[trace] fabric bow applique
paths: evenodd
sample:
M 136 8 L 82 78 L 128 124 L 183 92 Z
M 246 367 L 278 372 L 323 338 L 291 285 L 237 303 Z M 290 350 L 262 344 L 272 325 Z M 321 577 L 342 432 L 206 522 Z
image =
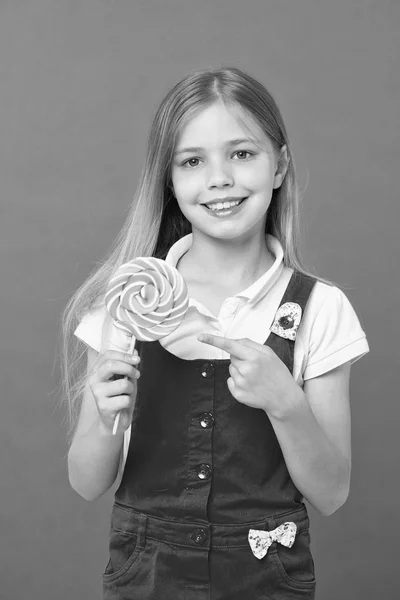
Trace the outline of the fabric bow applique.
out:
M 297 330 L 300 324 L 302 314 L 302 310 L 299 304 L 291 302 L 288 302 L 279 307 L 272 325 L 270 331 L 283 338 L 295 341 Z
M 291 549 L 295 539 L 297 528 L 296 524 L 293 522 L 285 522 L 274 530 L 267 532 L 269 531 L 251 529 L 249 530 L 248 539 L 252 552 L 256 558 L 261 559 L 266 555 L 269 548 L 275 540 L 277 542 Z

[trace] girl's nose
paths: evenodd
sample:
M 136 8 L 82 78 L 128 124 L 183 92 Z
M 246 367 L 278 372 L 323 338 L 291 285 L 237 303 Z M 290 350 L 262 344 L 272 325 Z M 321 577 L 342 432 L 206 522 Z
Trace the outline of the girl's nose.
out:
M 229 166 L 224 163 L 215 164 L 209 167 L 208 181 L 208 188 L 229 186 L 233 185 L 233 177 Z

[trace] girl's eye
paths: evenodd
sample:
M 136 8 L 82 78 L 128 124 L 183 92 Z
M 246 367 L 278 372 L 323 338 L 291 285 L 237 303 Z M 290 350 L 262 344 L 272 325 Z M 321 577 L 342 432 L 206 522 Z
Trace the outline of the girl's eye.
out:
M 198 158 L 193 157 L 184 161 L 181 166 L 188 168 L 191 168 L 199 166 L 200 159 Z M 245 150 L 240 150 L 235 152 L 233 156 L 238 156 L 239 160 L 245 160 L 250 157 L 255 155 L 253 154 L 255 153 Z
M 182 163 L 182 166 L 189 167 L 195 167 L 199 165 L 195 162 L 200 160 L 197 158 L 190 158 Z M 193 164 L 193 162 L 195 163 L 197 164 Z
M 247 158 L 248 157 L 244 156 L 243 155 L 247 155 L 251 156 L 255 155 L 253 153 L 245 150 L 240 150 L 236 152 L 235 155 L 237 155 L 240 160 Z M 241 157 L 238 155 L 242 155 L 242 156 Z

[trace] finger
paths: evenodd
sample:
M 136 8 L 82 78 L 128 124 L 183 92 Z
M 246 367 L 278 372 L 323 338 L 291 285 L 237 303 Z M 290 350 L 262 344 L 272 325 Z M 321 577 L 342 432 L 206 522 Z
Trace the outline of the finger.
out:
M 231 383 L 234 387 L 236 391 L 243 388 L 245 384 L 245 381 L 243 377 L 240 373 L 238 369 L 231 363 L 229 366 L 229 372 L 231 376 L 229 379 Z
M 101 357 L 105 360 L 114 359 L 127 362 L 136 364 L 140 361 L 140 357 L 135 349 L 133 355 L 125 352 L 113 350 L 107 350 Z
M 133 379 L 138 379 L 140 376 L 140 371 L 136 370 L 138 369 L 133 369 L 132 373 L 131 375 L 115 374 L 110 378 L 111 381 L 115 381 L 120 379 L 124 379 L 128 378 L 132 380 Z
M 98 404 L 99 409 L 104 412 L 115 413 L 119 411 L 130 407 L 132 403 L 132 398 L 127 394 L 123 394 L 111 396 L 103 395 L 99 397 Z
M 240 372 L 238 368 L 231 362 L 228 368 L 230 374 L 233 379 L 234 379 L 235 383 L 240 385 L 243 380 L 243 377 Z
M 237 387 L 232 377 L 231 377 L 227 379 L 227 385 L 230 392 L 232 396 L 236 399 L 237 399 Z
M 238 358 L 243 360 L 248 358 L 249 354 L 248 348 L 242 345 L 240 341 L 238 340 L 220 336 L 213 335 L 208 333 L 202 333 L 197 336 L 197 339 L 201 342 L 203 342 L 216 347 Z
M 118 360 L 112 359 L 107 359 L 103 364 L 99 366 L 97 373 L 97 377 L 99 381 L 107 381 L 111 379 L 114 375 L 119 375 L 123 376 L 132 377 L 135 369 L 132 364 Z
M 112 381 L 108 383 L 107 388 L 107 397 L 111 397 L 125 395 L 129 395 L 133 393 L 135 388 L 134 384 L 128 379 L 119 379 L 121 380 Z

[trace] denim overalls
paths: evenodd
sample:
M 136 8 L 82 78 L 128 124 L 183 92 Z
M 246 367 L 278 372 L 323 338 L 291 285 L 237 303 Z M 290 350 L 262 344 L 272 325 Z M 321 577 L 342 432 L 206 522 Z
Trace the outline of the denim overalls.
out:
M 141 358 L 137 400 L 133 416 L 130 443 L 123 477 L 115 498 L 111 519 L 110 558 L 103 575 L 104 600 L 252 600 L 315 599 L 314 567 L 310 549 L 309 521 L 301 494 L 292 482 L 273 428 L 265 412 L 240 403 L 231 394 L 227 386 L 229 359 L 209 360 L 204 359 L 186 360 L 171 354 L 156 342 L 136 342 Z M 261 560 L 253 554 L 248 541 L 249 528 L 270 531 L 288 520 L 297 524 L 297 534 L 292 548 L 273 542 Z M 295 302 L 304 310 L 315 279 L 294 271 L 280 303 Z M 292 373 L 293 369 L 294 341 L 280 337 L 271 331 L 265 344 L 271 347 Z

